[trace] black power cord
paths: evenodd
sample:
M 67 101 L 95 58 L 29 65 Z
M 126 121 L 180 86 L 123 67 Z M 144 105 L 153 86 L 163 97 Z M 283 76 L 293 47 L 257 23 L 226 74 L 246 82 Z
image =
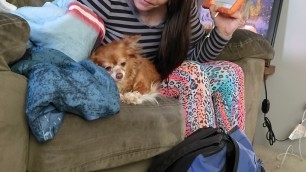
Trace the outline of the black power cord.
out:
M 262 111 L 264 114 L 264 120 L 263 127 L 267 127 L 268 130 L 266 134 L 266 138 L 269 142 L 269 143 L 271 146 L 277 141 L 281 142 L 284 141 L 288 140 L 290 138 L 288 138 L 281 140 L 276 139 L 275 135 L 273 131 L 271 122 L 270 121 L 266 115 L 268 112 L 270 108 L 270 102 L 267 97 L 268 97 L 267 94 L 266 82 L 264 78 L 265 95 L 265 98 L 262 103 Z

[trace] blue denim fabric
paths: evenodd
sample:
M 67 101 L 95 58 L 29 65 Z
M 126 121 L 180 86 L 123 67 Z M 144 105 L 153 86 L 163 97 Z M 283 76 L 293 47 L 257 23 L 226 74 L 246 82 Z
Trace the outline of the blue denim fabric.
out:
M 23 60 L 12 66 L 12 70 L 17 73 L 24 75 L 28 78 L 28 85 L 26 107 L 26 116 L 30 127 L 34 135 L 40 143 L 52 139 L 59 129 L 63 121 L 64 112 L 69 112 L 77 115 L 87 120 L 93 120 L 109 116 L 118 113 L 120 108 L 119 93 L 115 82 L 107 72 L 102 68 L 96 65 L 91 60 L 84 60 L 78 63 L 73 60 L 61 52 L 53 49 L 48 49 L 44 48 L 40 49 L 35 48 L 30 52 L 26 53 Z

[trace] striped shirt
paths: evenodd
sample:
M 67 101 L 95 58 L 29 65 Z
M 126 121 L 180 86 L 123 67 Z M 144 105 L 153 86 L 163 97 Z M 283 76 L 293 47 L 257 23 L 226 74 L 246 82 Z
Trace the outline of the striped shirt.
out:
M 131 35 L 140 34 L 141 38 L 138 43 L 143 49 L 141 54 L 148 58 L 152 59 L 156 57 L 158 50 L 164 25 L 164 22 L 156 26 L 149 26 L 144 23 L 137 14 L 133 5 L 130 0 L 77 0 L 84 4 L 91 9 L 100 17 L 104 20 L 106 31 L 105 37 L 101 44 L 106 44 L 116 40 L 122 39 L 126 35 Z M 194 2 L 192 6 L 191 15 L 191 42 L 189 46 L 188 59 L 193 60 L 200 62 L 206 62 L 212 60 L 221 52 L 228 41 L 223 39 L 219 36 L 215 30 L 212 30 L 210 35 L 206 40 L 205 38 L 207 34 L 204 29 L 199 20 L 199 16 L 198 12 L 197 3 Z

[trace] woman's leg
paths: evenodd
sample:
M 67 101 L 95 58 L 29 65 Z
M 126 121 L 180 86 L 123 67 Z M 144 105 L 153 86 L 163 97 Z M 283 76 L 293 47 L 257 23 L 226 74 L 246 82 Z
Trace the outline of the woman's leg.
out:
M 245 127 L 245 113 L 244 90 L 244 77 L 242 69 L 237 65 L 231 62 L 225 61 L 211 61 L 213 62 L 203 63 L 207 75 L 208 75 L 210 82 L 210 89 L 214 106 L 214 110 L 216 115 L 215 120 L 216 118 L 216 125 L 223 128 L 228 131 L 237 125 L 244 131 Z
M 169 78 L 162 83 L 160 91 L 163 95 L 179 98 L 183 105 L 186 124 L 186 137 L 199 128 L 204 127 L 214 127 L 219 126 L 228 131 L 232 128 L 237 125 L 244 131 L 245 125 L 244 87 L 243 77 L 243 73 L 240 67 L 232 63 L 219 61 L 206 63 L 202 65 L 194 62 L 187 61 L 173 71 Z
M 180 102 L 182 103 L 185 117 L 186 125 L 186 137 L 192 133 L 198 129 L 204 127 L 216 127 L 215 120 L 214 110 L 210 92 L 210 84 L 209 79 L 206 73 L 204 72 L 205 68 L 201 64 L 188 61 L 184 61 L 182 65 L 175 69 L 171 74 L 168 79 L 164 81 L 161 85 L 160 91 L 163 95 L 168 96 L 175 97 L 179 98 Z

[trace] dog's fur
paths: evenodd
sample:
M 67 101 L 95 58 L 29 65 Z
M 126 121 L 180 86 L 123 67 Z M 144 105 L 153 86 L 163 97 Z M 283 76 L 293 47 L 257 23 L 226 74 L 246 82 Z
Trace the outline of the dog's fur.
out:
M 108 72 L 116 82 L 120 93 L 120 98 L 122 102 L 129 104 L 140 104 L 144 101 L 150 101 L 157 102 L 155 98 L 158 94 L 158 90 L 160 81 L 160 76 L 152 62 L 147 59 L 143 57 L 139 53 L 141 49 L 137 44 L 137 43 L 140 38 L 139 34 L 135 36 L 125 36 L 122 40 L 114 41 L 112 43 L 104 45 L 99 47 L 92 53 L 91 58 L 94 63 L 106 69 Z

